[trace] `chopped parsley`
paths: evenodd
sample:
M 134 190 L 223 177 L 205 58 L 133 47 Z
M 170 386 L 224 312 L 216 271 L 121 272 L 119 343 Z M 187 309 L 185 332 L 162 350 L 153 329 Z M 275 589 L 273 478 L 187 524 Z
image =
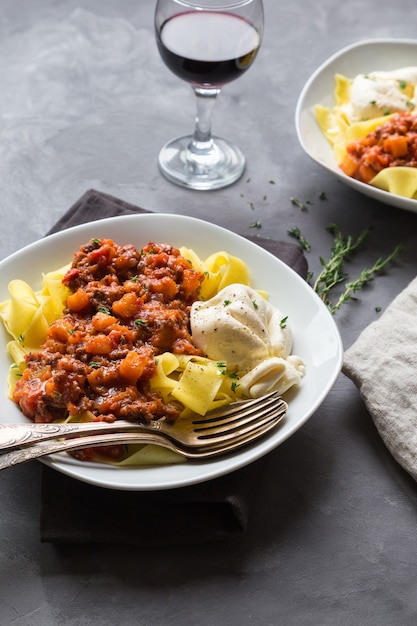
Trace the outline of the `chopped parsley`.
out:
M 98 312 L 109 315 L 111 315 L 111 313 L 110 309 L 106 306 L 101 306 L 98 308 Z

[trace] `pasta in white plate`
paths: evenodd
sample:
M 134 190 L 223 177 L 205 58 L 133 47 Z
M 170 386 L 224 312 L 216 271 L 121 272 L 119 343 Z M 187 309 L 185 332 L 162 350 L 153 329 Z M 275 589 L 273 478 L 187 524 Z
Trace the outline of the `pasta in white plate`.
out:
M 250 289 L 249 270 L 244 261 L 223 251 L 218 252 L 203 260 L 190 248 L 175 249 L 167 244 L 148 243 L 140 252 L 132 246 L 119 246 L 110 240 L 96 239 L 82 246 L 70 266 L 44 275 L 41 291 L 34 291 L 24 280 L 16 279 L 9 284 L 10 299 L 0 304 L 0 317 L 11 336 L 8 349 L 13 361 L 10 379 L 10 395 L 28 417 L 38 421 L 140 419 L 179 419 L 190 412 L 201 414 L 238 399 L 264 393 L 264 389 L 280 384 L 283 390 L 299 383 L 305 371 L 302 359 L 288 360 L 291 347 L 290 328 L 277 328 L 284 316 L 272 309 L 261 294 Z M 284 341 L 285 349 L 279 351 L 280 371 L 272 357 L 278 357 L 267 341 L 259 358 L 243 369 L 235 362 L 230 362 L 227 353 L 211 354 L 193 336 L 193 321 L 186 312 L 195 305 L 210 309 L 210 301 L 229 288 L 238 289 L 241 298 L 257 296 L 262 313 L 266 308 L 272 321 L 271 335 Z M 141 455 L 145 464 L 167 462 L 167 457 L 130 447 L 123 454 L 105 461 L 139 464 Z M 95 391 L 105 388 L 104 396 Z M 178 460 L 169 455 L 169 463 Z M 73 395 L 78 384 L 80 392 Z M 233 340 L 239 345 L 241 337 Z M 176 309 L 181 299 L 185 301 Z

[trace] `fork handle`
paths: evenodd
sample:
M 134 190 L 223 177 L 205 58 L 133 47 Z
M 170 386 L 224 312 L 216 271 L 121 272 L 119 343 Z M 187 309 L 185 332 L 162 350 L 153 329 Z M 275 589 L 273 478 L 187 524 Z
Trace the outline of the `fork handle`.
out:
M 118 420 L 114 423 L 98 422 L 66 423 L 66 424 L 43 423 L 13 424 L 0 424 L 0 453 L 6 450 L 28 446 L 32 444 L 62 437 L 72 437 L 82 435 L 118 432 L 127 432 L 131 431 L 147 433 L 159 433 L 159 426 L 157 421 L 147 424 L 140 424 L 122 420 Z
M 121 444 L 151 444 L 164 447 L 187 458 L 197 458 L 201 455 L 197 453 L 187 452 L 180 449 L 171 441 L 156 434 L 131 432 L 132 433 L 112 433 L 97 435 L 86 436 L 70 439 L 37 443 L 29 447 L 15 450 L 0 455 L 0 470 L 4 469 L 49 455 L 61 452 L 67 452 L 87 447 Z

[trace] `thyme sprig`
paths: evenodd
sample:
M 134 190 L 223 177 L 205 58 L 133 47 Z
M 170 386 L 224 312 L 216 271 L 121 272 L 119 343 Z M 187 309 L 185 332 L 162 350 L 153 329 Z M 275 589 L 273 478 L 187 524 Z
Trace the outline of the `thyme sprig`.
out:
M 350 281 L 345 284 L 345 289 L 333 306 L 329 303 L 328 308 L 333 315 L 342 305 L 344 303 L 354 298 L 353 294 L 354 294 L 371 281 L 377 273 L 381 272 L 386 266 L 390 262 L 396 258 L 403 248 L 403 245 L 397 245 L 393 252 L 384 259 L 380 258 L 377 260 L 371 268 L 362 270 L 357 279 Z
M 293 227 L 287 231 L 288 235 L 294 238 L 298 241 L 301 248 L 306 251 L 310 252 L 311 248 L 311 246 L 309 242 L 302 234 L 299 228 L 297 227 Z
M 354 294 L 366 285 L 393 260 L 397 257 L 403 248 L 401 244 L 396 246 L 394 250 L 384 259 L 380 258 L 369 268 L 363 269 L 356 279 L 346 282 L 343 291 L 333 305 L 329 295 L 336 286 L 346 280 L 348 276 L 345 270 L 345 264 L 348 259 L 361 245 L 369 234 L 370 229 L 365 229 L 357 237 L 344 236 L 337 224 L 330 224 L 328 229 L 334 237 L 328 262 L 320 258 L 322 269 L 312 285 L 315 292 L 319 295 L 333 315 L 345 303 L 354 298 Z
M 328 303 L 328 295 L 333 288 L 347 278 L 347 274 L 344 270 L 345 263 L 347 259 L 363 242 L 369 234 L 369 229 L 364 229 L 356 238 L 350 235 L 344 236 L 339 226 L 335 224 L 331 224 L 326 228 L 334 236 L 329 258 L 327 262 L 320 256 L 320 261 L 322 269 L 315 280 L 313 286 L 314 291 L 321 297 L 324 302 Z

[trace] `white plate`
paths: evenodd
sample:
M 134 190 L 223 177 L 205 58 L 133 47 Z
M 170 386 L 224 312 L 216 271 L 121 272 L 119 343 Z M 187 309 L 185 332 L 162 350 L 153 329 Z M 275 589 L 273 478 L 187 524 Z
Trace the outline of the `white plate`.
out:
M 417 200 L 402 197 L 353 179 L 342 172 L 335 160 L 332 148 L 324 136 L 316 121 L 314 110 L 315 104 L 320 104 L 326 107 L 334 106 L 335 73 L 340 73 L 350 78 L 354 78 L 357 74 L 380 70 L 392 70 L 404 67 L 417 65 L 417 40 L 380 39 L 363 41 L 346 47 L 332 56 L 317 69 L 307 82 L 301 93 L 296 107 L 295 124 L 299 140 L 306 153 L 315 161 L 337 176 L 341 181 L 360 192 L 384 203 L 413 212 L 417 212 Z
M 247 465 L 274 449 L 300 428 L 317 409 L 332 387 L 341 368 L 343 350 L 339 333 L 332 317 L 323 303 L 302 278 L 286 265 L 257 245 L 227 230 L 198 219 L 182 216 L 157 214 L 111 218 L 78 226 L 45 238 L 21 250 L 0 263 L 0 302 L 8 298 L 7 284 L 11 279 L 18 278 L 25 280 L 35 288 L 39 288 L 43 272 L 59 267 L 71 261 L 74 252 L 92 237 L 112 238 L 118 244 L 132 243 L 140 248 L 149 241 L 191 247 L 203 258 L 216 251 L 224 250 L 245 260 L 249 266 L 253 287 L 268 290 L 271 302 L 288 316 L 294 335 L 293 352 L 305 360 L 307 372 L 298 391 L 289 397 L 289 409 L 287 418 L 280 428 L 255 444 L 226 457 L 204 462 L 188 462 L 176 465 L 146 468 L 120 468 L 79 462 L 66 455 L 56 455 L 53 460 L 44 461 L 57 470 L 88 483 L 121 490 L 156 490 L 185 486 L 215 478 Z M 6 350 L 7 337 L 4 329 L 0 335 L 0 422 L 17 422 L 26 420 L 12 401 L 7 398 L 7 374 L 10 363 Z

